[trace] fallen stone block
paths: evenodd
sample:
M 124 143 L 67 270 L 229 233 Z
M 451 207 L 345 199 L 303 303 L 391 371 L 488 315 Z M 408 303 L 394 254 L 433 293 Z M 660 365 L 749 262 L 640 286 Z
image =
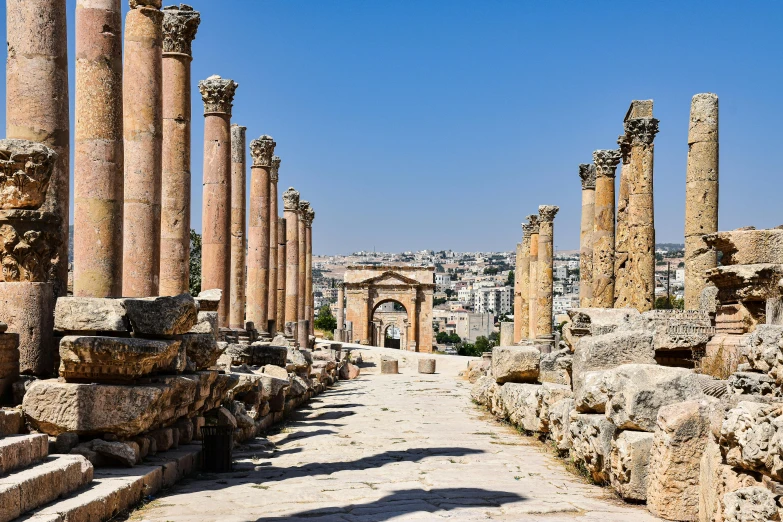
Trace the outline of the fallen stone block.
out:
M 70 297 L 64 296 L 57 299 L 55 309 L 55 318 L 54 329 L 63 332 L 83 332 L 87 331 L 100 332 L 116 332 L 125 334 L 131 331 L 123 299 L 78 297 Z
M 783 384 L 783 326 L 773 325 L 758 325 L 754 331 L 748 336 L 746 345 L 743 350 L 744 355 L 750 366 L 750 369 L 767 374 L 779 385 Z
M 95 439 L 89 443 L 89 447 L 98 454 L 102 456 L 111 463 L 115 465 L 120 465 L 126 467 L 132 467 L 140 460 L 139 453 L 139 449 L 137 444 L 133 442 L 118 442 L 120 441 L 111 442 L 99 439 Z
M 706 243 L 722 253 L 721 265 L 746 265 L 760 263 L 776 263 L 783 264 L 783 230 L 778 228 L 772 229 L 745 229 L 723 231 L 706 235 L 702 238 Z
M 724 513 L 724 522 L 763 522 L 780 520 L 780 515 L 775 497 L 770 491 L 762 487 L 747 487 L 728 493 L 723 496 Z
M 305 350 L 290 347 L 287 348 L 286 359 L 284 366 L 289 372 L 305 372 L 309 371 L 309 368 L 312 363 L 312 359 L 308 361 Z
M 571 386 L 571 375 L 573 359 L 571 353 L 568 349 L 564 349 L 541 355 L 538 381 L 542 383 L 550 383 Z
M 395 359 L 384 357 L 381 360 L 381 374 L 398 374 L 399 372 L 398 365 L 398 361 Z
M 737 372 L 728 377 L 728 389 L 732 394 L 747 395 L 772 396 L 779 397 L 782 391 L 773 378 L 768 375 L 763 373 L 747 372 Z
M 538 380 L 541 353 L 537 348 L 529 346 L 500 346 L 492 348 L 492 355 L 491 372 L 498 384 L 509 383 L 534 383 Z
M 0 408 L 0 437 L 19 434 L 24 426 L 24 421 L 22 411 L 19 409 L 12 409 Z
M 170 296 L 143 298 L 124 298 L 124 304 L 131 327 L 135 334 L 146 335 L 174 335 L 185 334 L 196 325 L 198 310 L 195 300 L 188 294 L 183 294 L 176 296 Z
M 216 365 L 218 359 L 223 352 L 218 345 L 215 336 L 210 332 L 206 333 L 190 333 L 184 334 L 179 338 L 187 355 L 187 359 L 192 363 L 195 370 L 206 370 Z
M 500 387 L 495 380 L 494 377 L 486 376 L 481 376 L 475 383 L 471 389 L 471 398 L 477 404 L 489 407 L 491 403 L 492 396 L 500 391 Z
M 345 362 L 340 368 L 339 373 L 340 379 L 346 380 L 350 380 L 355 379 L 359 377 L 361 372 L 359 367 L 350 363 Z
M 583 337 L 577 344 L 574 354 L 572 376 L 574 393 L 578 396 L 583 383 L 583 377 L 586 372 L 600 370 L 608 370 L 624 364 L 655 364 L 655 353 L 652 334 L 647 331 L 620 331 L 598 336 Z
M 574 399 L 566 398 L 558 401 L 550 405 L 549 410 L 549 432 L 557 450 L 562 452 L 571 449 L 572 445 L 569 428 L 571 412 L 574 411 Z
M 780 404 L 766 404 L 755 402 L 743 401 L 727 413 L 721 427 L 719 443 L 724 453 L 727 464 L 746 470 L 764 473 L 778 480 L 783 479 L 783 457 L 779 454 L 783 446 L 781 439 L 783 435 L 783 411 Z
M 582 414 L 572 411 L 570 418 L 569 433 L 571 441 L 571 455 L 577 464 L 582 463 L 594 481 L 599 484 L 607 484 L 610 479 L 610 461 L 613 437 L 617 429 L 603 414 Z
M 725 494 L 746 487 L 761 485 L 753 475 L 742 472 L 724 463 L 719 445 L 714 440 L 710 436 L 700 462 L 699 473 L 699 522 L 724 522 L 722 498 Z
M 621 431 L 615 437 L 612 444 L 610 478 L 610 482 L 612 486 L 623 499 L 642 501 L 646 500 L 647 494 L 649 462 L 654 435 L 650 433 L 634 431 Z
M 575 395 L 575 409 L 580 413 L 605 413 L 608 400 L 607 390 L 604 381 L 606 373 L 610 370 L 596 371 L 585 372 L 582 379 L 582 385 L 579 390 Z
M 514 383 L 507 383 L 500 387 L 499 394 L 500 410 L 498 414 L 502 417 L 507 418 L 511 424 L 520 427 L 525 430 L 533 432 L 538 432 L 543 431 L 541 420 L 538 415 L 540 408 L 539 396 L 537 393 L 540 385 L 536 384 Z

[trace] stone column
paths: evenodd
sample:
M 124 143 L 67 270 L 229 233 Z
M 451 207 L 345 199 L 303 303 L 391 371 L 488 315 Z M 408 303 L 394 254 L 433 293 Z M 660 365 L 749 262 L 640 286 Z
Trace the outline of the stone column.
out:
M 161 0 L 130 0 L 131 9 L 127 14 L 125 27 L 124 102 L 123 110 L 124 124 L 124 203 L 123 256 L 123 295 L 127 297 L 143 297 L 159 295 L 159 283 L 161 216 L 162 138 L 162 24 L 164 15 L 160 10 Z
M 553 255 L 554 251 L 553 232 L 553 221 L 560 207 L 549 205 L 541 205 L 539 209 L 539 244 L 537 264 L 538 281 L 537 304 L 537 325 L 536 330 L 537 338 L 549 340 L 553 339 Z
M 306 249 L 305 290 L 305 316 L 309 323 L 309 334 L 314 336 L 314 309 L 312 259 L 312 224 L 315 217 L 315 213 L 311 206 L 305 216 L 305 226 L 306 236 L 305 245 Z
M 205 123 L 204 130 L 203 206 L 202 219 L 202 290 L 221 289 L 223 295 L 218 308 L 218 321 L 221 328 L 229 325 L 230 268 L 231 248 L 230 240 L 231 230 L 230 214 L 231 202 L 231 136 L 230 123 L 234 93 L 239 85 L 232 80 L 214 76 L 198 83 L 204 104 Z
M 187 5 L 164 7 L 163 30 L 163 59 L 162 63 L 163 77 L 163 141 L 161 214 L 160 295 L 178 295 L 189 291 L 190 236 L 191 196 L 191 76 L 192 46 L 200 21 L 200 14 Z
M 516 244 L 516 250 L 514 276 L 514 308 L 514 317 L 511 344 L 515 344 L 520 341 L 522 328 L 521 319 L 521 311 L 522 307 L 521 303 L 522 299 L 520 291 L 521 274 L 522 270 L 523 247 L 521 242 Z
M 344 309 L 345 297 L 344 282 L 337 282 L 338 295 L 337 302 L 337 330 L 340 334 L 341 338 L 334 340 L 339 341 L 344 341 L 346 340 L 343 333 L 345 330 L 345 318 Z
M 286 225 L 286 289 L 285 312 L 285 322 L 288 330 L 292 329 L 288 323 L 296 324 L 298 320 L 298 293 L 299 285 L 298 281 L 299 271 L 299 202 L 300 194 L 294 188 L 290 188 L 283 193 L 284 217 Z
M 247 289 L 247 320 L 254 322 L 257 329 L 268 335 L 268 325 L 270 249 L 270 180 L 273 154 L 276 144 L 270 136 L 264 135 L 252 141 L 250 147 L 253 160 L 251 179 L 248 268 Z
M 614 292 L 614 301 L 618 302 L 620 292 L 628 277 L 628 256 L 630 240 L 630 231 L 628 219 L 629 187 L 631 172 L 630 152 L 631 148 L 630 139 L 624 134 L 619 136 L 617 142 L 621 157 L 622 166 L 620 168 L 619 191 L 617 198 L 615 233 L 614 274 L 615 279 Z
M 276 310 L 275 323 L 277 332 L 284 332 L 286 305 L 286 224 L 285 219 L 278 218 L 277 223 L 277 239 L 278 243 L 277 248 L 276 297 Z
M 685 238 L 685 309 L 699 309 L 699 297 L 704 287 L 708 285 L 704 271 L 717 266 L 716 252 L 702 241 L 702 235 L 718 232 L 719 156 L 719 106 L 717 94 L 703 93 L 694 96 L 692 100 L 688 141 L 689 147 L 686 177 Z
M 75 296 L 96 297 L 120 297 L 122 293 L 123 203 L 122 34 L 121 0 L 77 0 L 76 15 L 76 96 L 74 169 L 74 267 L 73 292 Z
M 582 201 L 580 235 L 580 281 L 579 285 L 580 301 L 580 307 L 592 307 L 592 286 L 593 252 L 592 238 L 595 209 L 595 166 L 591 164 L 579 164 L 579 174 L 582 185 Z
M 519 280 L 520 305 L 519 318 L 519 330 L 517 338 L 516 313 L 515 316 L 515 335 L 514 340 L 515 344 L 527 338 L 530 332 L 530 259 L 531 237 L 533 226 L 530 222 L 522 224 L 523 232 L 523 237 L 521 245 L 522 259 L 518 276 Z
M 634 101 L 624 124 L 626 141 L 630 146 L 627 187 L 628 193 L 628 204 L 626 212 L 627 230 L 627 251 L 623 255 L 627 259 L 616 273 L 620 278 L 615 282 L 616 307 L 631 307 L 643 312 L 654 309 L 655 294 L 655 240 L 653 194 L 653 178 L 654 138 L 658 131 L 658 120 L 652 118 L 652 101 Z
M 298 236 L 298 253 L 299 257 L 298 264 L 298 290 L 297 295 L 298 299 L 297 312 L 298 320 L 301 321 L 306 318 L 306 294 L 306 216 L 310 208 L 309 202 L 305 200 L 300 200 L 299 207 Z
M 614 304 L 615 212 L 615 180 L 616 168 L 620 160 L 620 152 L 616 150 L 596 150 L 593 155 L 596 172 L 595 201 L 595 213 L 593 231 L 593 295 L 592 306 L 602 308 L 612 308 Z
M 231 230 L 230 299 L 229 324 L 231 328 L 242 329 L 245 325 L 245 312 L 246 252 L 247 242 L 245 234 L 246 225 L 246 127 L 235 124 L 231 126 Z M 264 323 L 255 327 L 265 330 Z
M 409 313 L 411 326 L 410 330 L 410 334 L 408 338 L 408 345 L 402 349 L 413 351 L 419 351 L 419 312 L 418 301 L 419 303 L 418 289 L 414 289 L 414 293 L 411 302 L 411 309 Z
M 273 156 L 272 161 L 272 166 L 270 172 L 270 242 L 269 240 L 270 247 L 269 262 L 270 270 L 268 290 L 268 319 L 271 325 L 269 334 L 273 335 L 278 331 L 282 331 L 282 326 L 277 321 L 277 313 L 278 301 L 277 297 L 278 289 L 278 193 L 279 168 L 282 160 L 277 156 Z
M 538 215 L 530 215 L 527 218 L 531 226 L 530 239 L 529 272 L 528 301 L 528 323 L 529 329 L 528 334 L 528 338 L 535 339 L 537 334 L 537 304 L 538 282 L 538 270 L 539 238 L 539 230 Z
M 3 268 L 0 274 L 0 316 L 8 326 L 8 331 L 19 335 L 19 373 L 46 377 L 56 374 L 55 361 L 56 347 L 52 339 L 54 312 L 54 288 L 60 264 L 67 264 L 67 258 L 60 258 L 62 236 L 60 215 L 47 209 L 46 199 L 51 196 L 50 187 L 58 160 L 54 150 L 42 144 L 25 140 L 9 139 L 0 141 L 0 174 L 3 180 L 0 196 L 0 246 Z

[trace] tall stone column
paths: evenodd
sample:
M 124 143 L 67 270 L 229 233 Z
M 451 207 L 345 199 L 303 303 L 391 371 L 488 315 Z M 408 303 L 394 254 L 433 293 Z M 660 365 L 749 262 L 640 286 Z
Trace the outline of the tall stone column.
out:
M 315 212 L 310 206 L 305 216 L 305 226 L 306 236 L 305 245 L 306 249 L 305 290 L 305 316 L 309 322 L 309 334 L 314 336 L 314 308 L 312 258 L 312 224 L 315 217 Z
M 530 255 L 531 237 L 533 226 L 531 223 L 522 223 L 523 237 L 521 244 L 522 259 L 518 276 L 519 280 L 520 307 L 519 314 L 519 330 L 517 339 L 517 326 L 515 321 L 515 335 L 514 340 L 515 344 L 527 338 L 530 332 Z
M 270 327 L 270 334 L 273 335 L 278 331 L 282 331 L 282 326 L 277 321 L 277 313 L 278 301 L 277 297 L 278 289 L 278 200 L 278 191 L 279 169 L 282 160 L 277 156 L 273 156 L 272 161 L 272 166 L 270 172 L 270 245 L 269 261 L 270 269 L 268 292 L 268 319 L 273 327 Z
M 298 238 L 298 253 L 299 257 L 298 264 L 298 289 L 297 296 L 298 300 L 297 311 L 299 326 L 298 326 L 300 345 L 301 347 L 302 333 L 302 328 L 304 328 L 304 322 L 307 318 L 306 313 L 306 225 L 306 216 L 310 209 L 310 205 L 308 201 L 304 200 L 300 200 L 299 207 Z
M 560 207 L 549 205 L 541 205 L 539 209 L 539 244 L 537 265 L 538 281 L 537 306 L 537 337 L 548 340 L 553 339 L 553 256 L 554 252 L 553 231 L 553 221 Z
M 127 14 L 125 27 L 124 102 L 123 110 L 124 124 L 124 203 L 123 256 L 123 295 L 129 297 L 157 296 L 159 292 L 161 217 L 162 141 L 162 24 L 164 15 L 160 10 L 161 0 L 130 0 L 131 9 Z
M 224 79 L 219 76 L 213 76 L 198 83 L 204 104 L 205 123 L 204 130 L 203 206 L 202 219 L 202 290 L 213 289 L 221 289 L 223 295 L 218 308 L 218 319 L 220 327 L 226 327 L 229 323 L 231 236 L 230 210 L 231 206 L 231 137 L 230 122 L 234 97 L 238 84 L 231 79 Z
M 75 296 L 96 297 L 120 297 L 122 293 L 123 201 L 122 31 L 121 0 L 76 0 L 76 96 L 74 169 L 74 271 L 73 292 Z
M 200 22 L 200 14 L 187 5 L 167 7 L 163 9 L 163 58 L 162 62 L 163 78 L 163 138 L 160 265 L 160 295 L 178 295 L 189 291 L 191 188 L 191 78 L 192 42 L 195 38 Z
M 529 329 L 528 334 L 528 338 L 535 339 L 537 335 L 537 305 L 538 283 L 538 266 L 539 244 L 539 215 L 529 215 L 527 218 L 531 227 L 530 232 L 529 276 L 528 297 L 528 313 L 529 317 L 528 322 Z
M 276 144 L 270 136 L 264 135 L 252 141 L 250 146 L 253 163 L 251 177 L 248 268 L 247 289 L 247 320 L 255 323 L 255 327 L 261 332 L 268 334 L 268 301 L 270 281 L 269 277 L 270 257 L 270 180 L 273 154 Z
M 579 286 L 580 296 L 580 307 L 588 307 L 592 306 L 593 243 L 592 239 L 595 209 L 595 164 L 579 164 L 579 174 L 582 185 L 582 201 L 580 235 L 580 282 Z
M 596 173 L 595 196 L 595 213 L 593 231 L 593 295 L 592 306 L 602 308 L 612 308 L 614 304 L 615 236 L 615 180 L 616 168 L 620 160 L 620 152 L 616 150 L 597 150 L 593 154 Z
M 246 252 L 247 242 L 245 234 L 246 223 L 246 128 L 235 124 L 231 126 L 231 226 L 230 299 L 229 321 L 230 327 L 239 329 L 244 328 L 245 318 L 245 312 Z M 257 326 L 263 329 L 263 324 Z
M 344 332 L 345 322 L 344 306 L 345 302 L 345 291 L 344 282 L 341 281 L 337 283 L 338 294 L 337 303 L 337 328 L 340 332 Z M 343 341 L 345 339 L 335 339 L 339 341 Z
M 702 241 L 703 235 L 718 232 L 719 156 L 719 109 L 718 96 L 711 93 L 702 93 L 694 96 L 692 100 L 688 141 L 689 147 L 686 177 L 685 238 L 685 309 L 698 309 L 700 292 L 708 285 L 704 271 L 717 266 L 716 252 Z
M 278 243 L 277 248 L 276 299 L 276 311 L 275 322 L 277 332 L 284 332 L 286 305 L 286 263 L 287 259 L 286 250 L 286 223 L 285 219 L 278 218 L 277 223 L 277 239 Z
M 291 330 L 290 322 L 295 326 L 299 318 L 298 314 L 299 268 L 299 212 L 300 194 L 294 188 L 290 188 L 283 193 L 284 217 L 286 225 L 286 287 L 285 316 L 286 330 Z
M 54 150 L 42 144 L 24 140 L 8 139 L 0 141 L 0 174 L 3 180 L 0 196 L 0 252 L 2 259 L 2 270 L 0 274 L 0 317 L 8 326 L 8 331 L 19 335 L 19 373 L 46 377 L 56 375 L 55 356 L 57 349 L 52 337 L 55 299 L 54 288 L 60 264 L 67 264 L 67 258 L 60 257 L 62 237 L 60 215 L 46 208 L 58 208 L 45 202 L 51 196 L 50 187 L 58 160 Z
M 521 320 L 521 311 L 522 307 L 521 303 L 522 299 L 520 291 L 520 285 L 522 274 L 522 269 L 523 247 L 521 242 L 516 244 L 516 250 L 514 276 L 514 300 L 513 304 L 514 316 L 512 344 L 518 343 L 521 337 L 521 331 L 522 327 Z
M 615 289 L 616 298 L 615 307 L 633 307 L 640 311 L 648 311 L 654 308 L 655 294 L 655 239 L 653 193 L 653 176 L 654 138 L 658 131 L 658 120 L 652 118 L 652 101 L 634 101 L 625 122 L 625 140 L 630 146 L 627 187 L 628 187 L 628 204 L 626 212 L 627 232 L 627 250 L 623 255 L 626 260 L 616 271 L 618 278 Z
M 628 262 L 630 243 L 630 232 L 628 212 L 629 208 L 629 187 L 631 174 L 630 139 L 624 134 L 619 136 L 617 141 L 622 163 L 619 175 L 619 191 L 617 195 L 617 202 L 615 224 L 615 234 L 614 275 L 615 279 L 614 292 L 614 299 L 616 304 L 620 296 L 618 295 L 628 279 Z

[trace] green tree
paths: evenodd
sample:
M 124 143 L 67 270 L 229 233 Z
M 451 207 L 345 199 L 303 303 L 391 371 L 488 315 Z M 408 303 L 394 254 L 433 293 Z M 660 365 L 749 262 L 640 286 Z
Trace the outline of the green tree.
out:
M 497 275 L 499 270 L 495 267 L 493 266 L 489 266 L 484 269 L 483 274 L 486 275 Z
M 456 291 L 455 291 L 451 289 L 447 289 L 443 292 L 445 292 L 448 298 L 450 298 L 456 294 Z
M 491 347 L 488 338 L 484 336 L 478 336 L 475 342 L 475 349 L 482 353 L 490 350 Z
M 489 343 L 491 347 L 498 346 L 499 344 L 500 336 L 499 332 L 493 332 L 488 336 Z
M 656 298 L 654 307 L 657 309 L 673 309 L 684 310 L 684 299 L 679 299 L 674 296 L 670 296 L 668 300 L 664 295 L 660 297 Z
M 447 342 L 451 344 L 458 344 L 462 341 L 458 334 L 454 333 L 450 333 L 448 337 L 448 341 Z
M 195 296 L 199 294 L 201 290 L 201 263 L 202 241 L 201 235 L 191 229 L 190 232 L 190 248 L 189 271 L 189 290 L 191 295 Z
M 315 328 L 316 328 L 324 332 L 333 332 L 337 327 L 337 323 L 336 319 L 332 313 L 329 305 L 325 303 L 319 310 L 315 320 Z
M 478 349 L 474 344 L 467 343 L 463 343 L 459 345 L 457 350 L 459 355 L 465 356 L 478 357 L 482 356 L 482 350 Z
M 515 282 L 515 272 L 511 269 L 508 273 L 506 284 L 508 286 L 513 287 Z
M 433 306 L 436 306 L 444 304 L 448 301 L 447 300 L 446 298 L 434 298 L 433 302 Z
M 439 344 L 447 344 L 449 341 L 449 334 L 446 332 L 438 332 L 436 336 L 436 342 Z

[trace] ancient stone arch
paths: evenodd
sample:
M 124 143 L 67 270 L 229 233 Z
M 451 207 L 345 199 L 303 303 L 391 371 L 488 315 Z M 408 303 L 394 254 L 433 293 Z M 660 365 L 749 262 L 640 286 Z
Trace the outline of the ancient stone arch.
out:
M 346 298 L 347 320 L 353 324 L 353 341 L 369 345 L 383 340 L 382 336 L 385 332 L 385 325 L 393 320 L 397 323 L 405 342 L 400 348 L 411 351 L 432 352 L 432 315 L 434 284 L 434 267 L 388 266 L 355 266 L 348 268 L 344 277 Z M 396 301 L 404 307 L 406 312 L 393 312 L 373 323 L 374 314 L 379 304 L 389 301 Z

